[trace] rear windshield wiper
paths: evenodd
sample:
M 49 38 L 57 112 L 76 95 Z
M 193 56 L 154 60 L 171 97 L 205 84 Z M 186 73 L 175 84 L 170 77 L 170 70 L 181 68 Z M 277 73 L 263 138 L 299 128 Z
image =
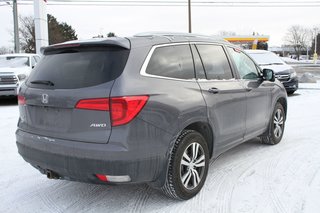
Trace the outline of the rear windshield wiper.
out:
M 32 84 L 41 84 L 50 86 L 54 86 L 54 83 L 50 81 L 46 80 L 37 80 L 29 82 Z

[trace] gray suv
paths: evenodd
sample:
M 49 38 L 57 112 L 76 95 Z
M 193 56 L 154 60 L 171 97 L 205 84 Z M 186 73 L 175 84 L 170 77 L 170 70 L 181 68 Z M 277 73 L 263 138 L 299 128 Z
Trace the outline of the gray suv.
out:
M 18 92 L 20 115 L 16 137 L 18 151 L 25 160 L 49 178 L 71 180 L 104 184 L 111 183 L 147 183 L 161 190 L 170 197 L 183 200 L 189 199 L 197 194 L 203 186 L 208 172 L 209 160 L 237 145 L 256 137 L 261 137 L 261 141 L 266 144 L 278 144 L 282 138 L 286 119 L 287 103 L 286 91 L 281 83 L 274 78 L 273 71 L 266 69 L 262 71 L 255 62 L 237 47 L 220 39 L 190 34 L 145 34 L 132 37 L 68 42 L 43 48 L 43 57 Z

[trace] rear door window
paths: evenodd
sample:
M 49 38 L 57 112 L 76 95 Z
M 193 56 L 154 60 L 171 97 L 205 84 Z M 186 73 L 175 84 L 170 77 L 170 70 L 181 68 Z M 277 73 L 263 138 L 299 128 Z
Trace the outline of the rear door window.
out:
M 191 79 L 195 78 L 193 62 L 191 53 L 189 45 L 173 45 L 171 46 L 159 47 L 154 50 L 153 54 L 150 59 L 149 63 L 146 69 L 147 74 L 165 77 L 171 78 L 182 79 Z
M 230 65 L 225 52 L 222 46 L 218 45 L 204 44 L 199 44 L 198 43 L 197 48 L 201 57 L 205 70 L 206 71 L 207 79 L 211 80 L 213 79 L 215 80 L 232 79 L 233 77 Z
M 85 48 L 77 47 L 79 48 L 64 49 L 46 53 L 42 58 L 33 71 L 28 79 L 27 85 L 31 87 L 37 88 L 60 89 L 73 89 L 94 86 L 114 80 L 121 74 L 125 66 L 129 54 L 129 50 L 118 47 L 107 47 Z M 39 81 L 49 81 L 54 83 L 50 85 L 30 83 Z

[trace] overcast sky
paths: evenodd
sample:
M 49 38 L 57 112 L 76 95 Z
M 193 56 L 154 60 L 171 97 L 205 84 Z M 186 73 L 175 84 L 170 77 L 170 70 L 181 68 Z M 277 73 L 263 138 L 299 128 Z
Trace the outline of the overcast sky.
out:
M 79 39 L 91 38 L 99 34 L 105 35 L 110 31 L 119 36 L 129 36 L 140 32 L 153 31 L 164 31 L 187 32 L 188 28 L 187 17 L 187 7 L 172 7 L 163 6 L 159 7 L 153 6 L 148 7 L 100 6 L 75 6 L 47 5 L 47 12 L 55 16 L 61 22 L 66 22 L 75 29 Z M 292 25 L 302 25 L 306 27 L 320 26 L 319 2 L 317 7 L 229 7 L 192 7 L 192 27 L 194 33 L 210 35 L 219 33 L 219 31 L 233 31 L 239 34 L 251 34 L 254 32 L 270 36 L 269 46 L 281 45 L 284 41 L 284 38 L 288 28 Z M 11 6 L 0 6 L 0 46 L 12 47 L 12 33 L 13 29 L 12 10 Z M 33 15 L 33 5 L 18 5 L 18 14 L 25 16 Z M 311 1 L 320 2 L 316 0 Z

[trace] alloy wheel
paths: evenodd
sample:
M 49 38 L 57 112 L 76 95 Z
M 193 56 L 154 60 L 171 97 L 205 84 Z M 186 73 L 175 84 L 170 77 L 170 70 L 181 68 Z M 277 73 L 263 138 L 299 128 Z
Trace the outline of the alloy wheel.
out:
M 280 138 L 282 136 L 283 130 L 284 121 L 284 117 L 283 113 L 281 109 L 277 109 L 274 115 L 274 135 L 276 138 Z
M 181 182 L 186 189 L 191 190 L 197 187 L 201 181 L 204 175 L 205 169 L 205 154 L 203 148 L 199 143 L 195 142 L 193 142 L 185 149 L 181 159 L 180 168 L 180 176 Z

